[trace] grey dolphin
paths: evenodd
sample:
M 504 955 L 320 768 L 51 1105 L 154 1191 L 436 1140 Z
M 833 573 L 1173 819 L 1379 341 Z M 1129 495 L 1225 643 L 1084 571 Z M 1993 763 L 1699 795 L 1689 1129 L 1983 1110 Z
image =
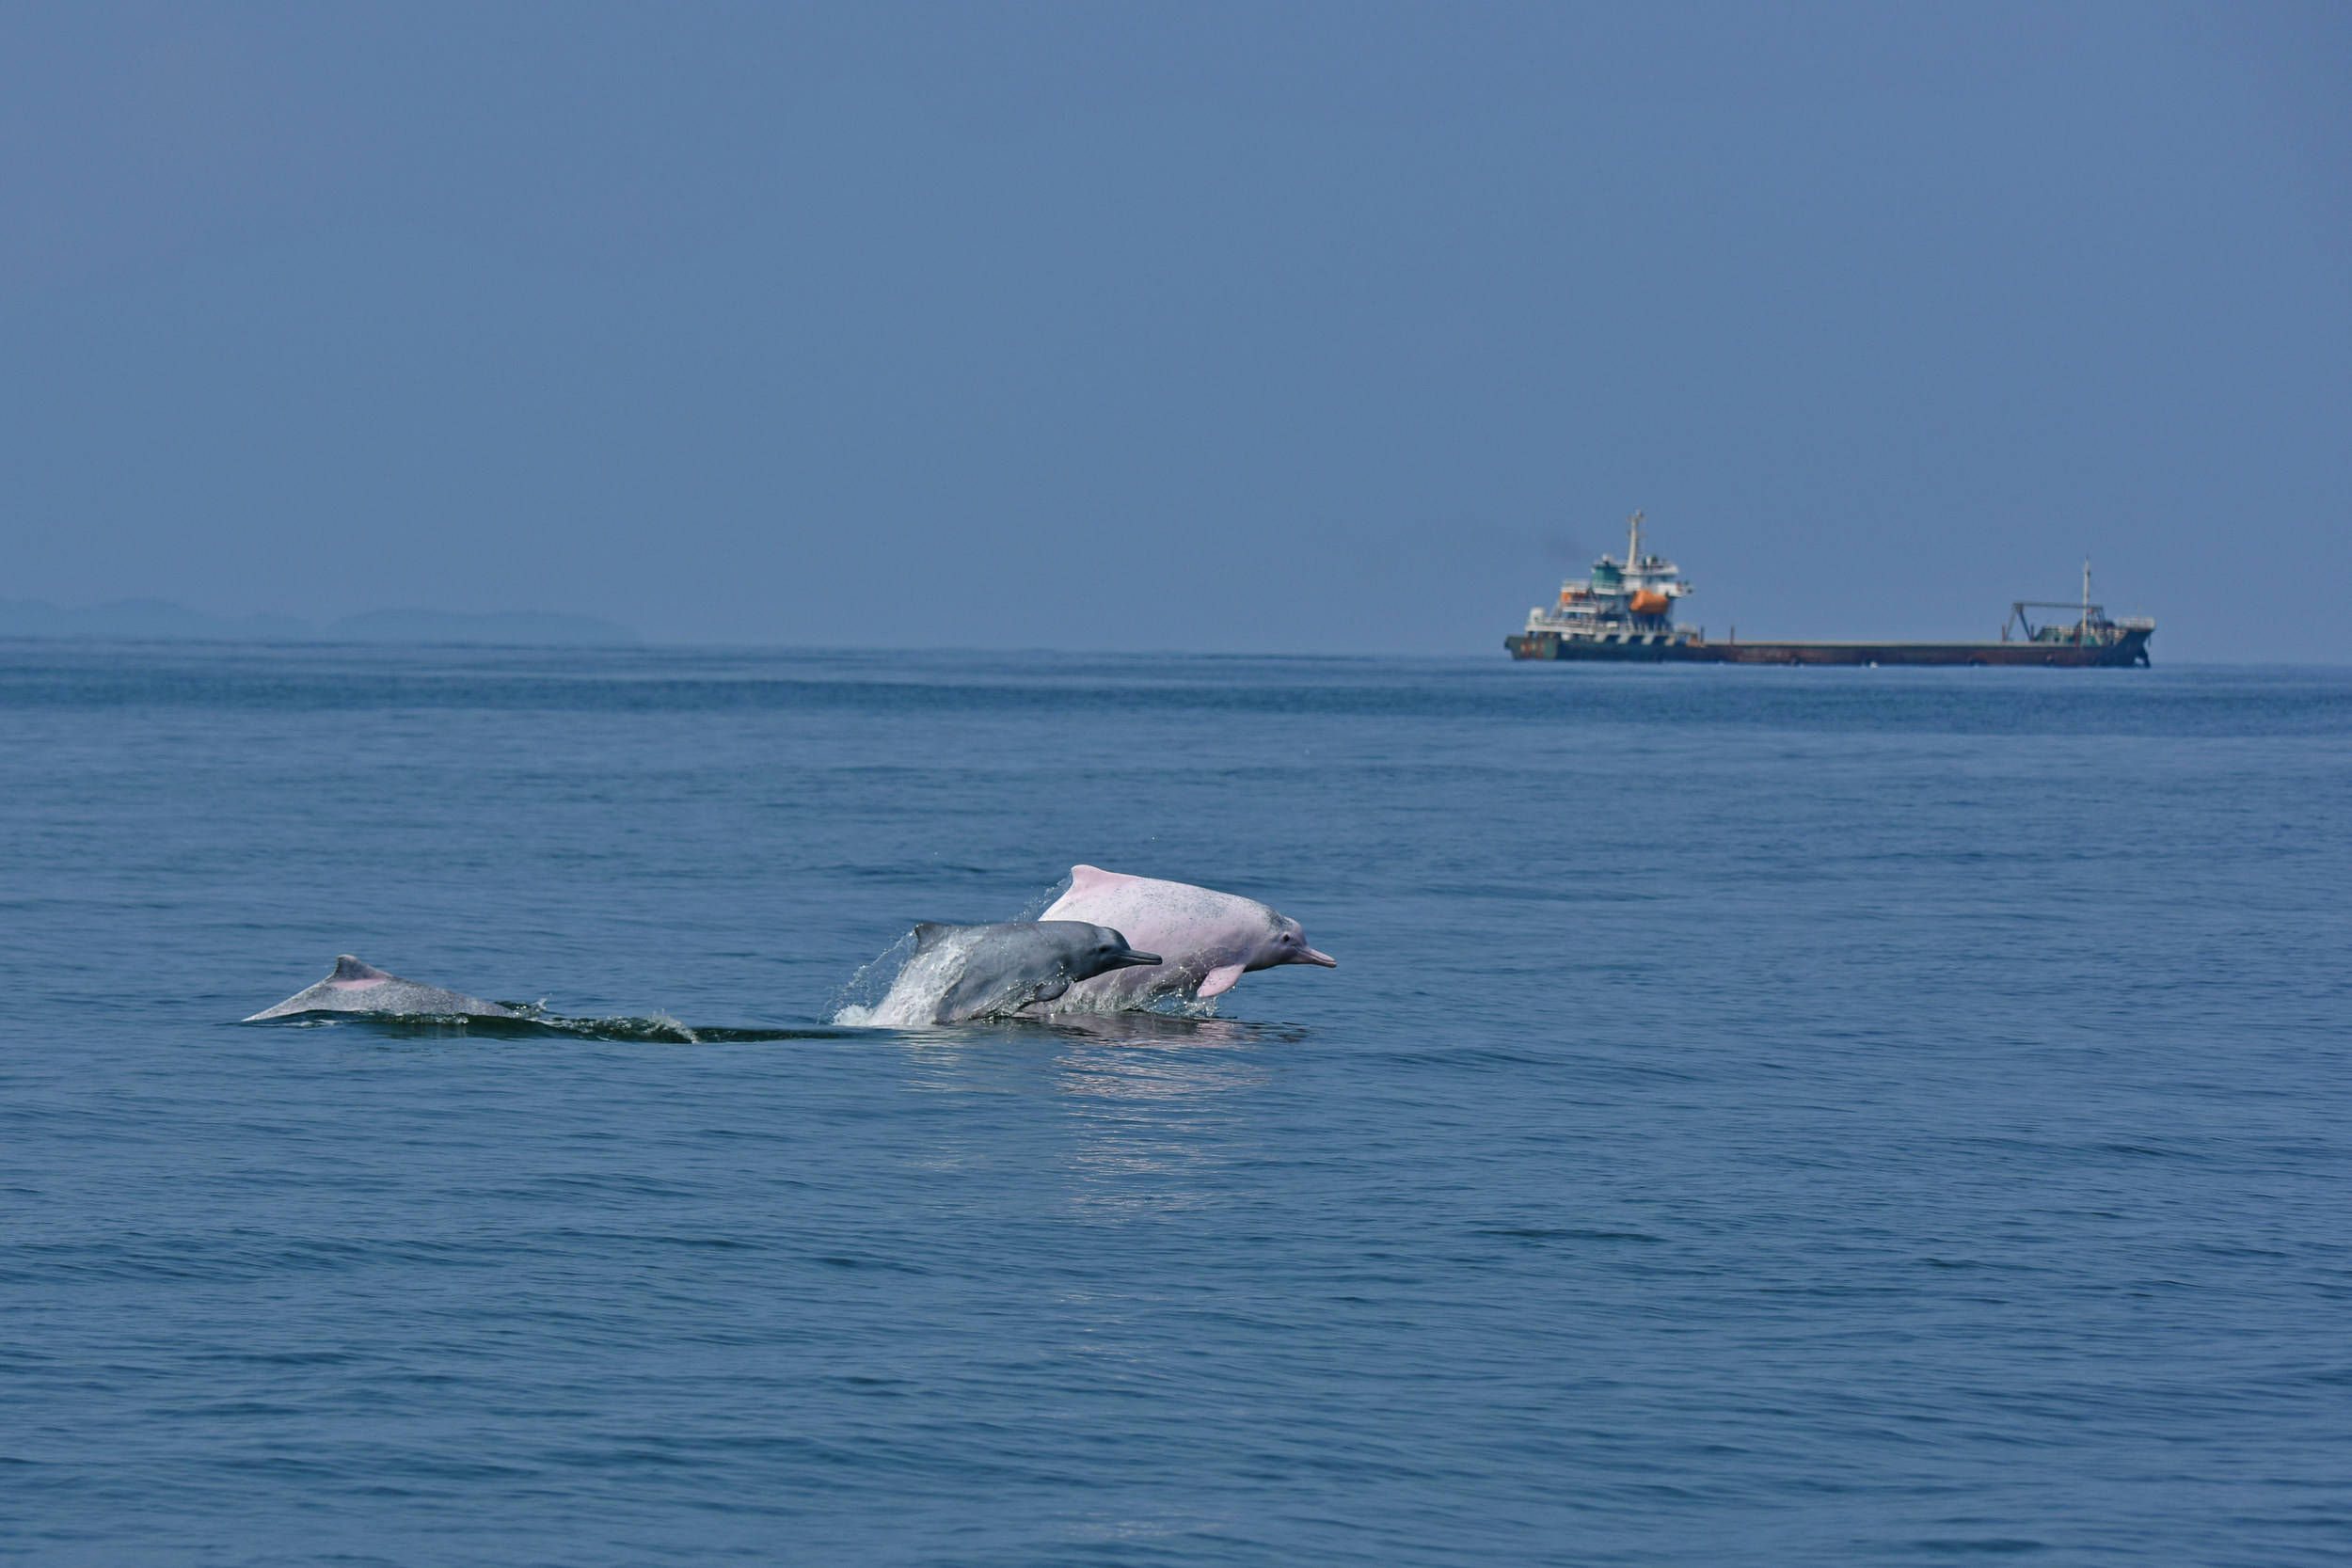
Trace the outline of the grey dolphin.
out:
M 858 1022 L 877 1026 L 915 1027 L 1009 1015 L 1063 994 L 1074 983 L 1116 969 L 1159 964 L 1158 956 L 1132 949 L 1119 930 L 1080 921 L 1043 921 L 962 926 L 925 923 L 915 927 L 916 949 L 882 1002 Z
M 253 1022 L 313 1012 L 516 1018 L 523 1015 L 500 1004 L 397 977 L 373 967 L 350 955 L 341 955 L 329 977 L 244 1021 Z

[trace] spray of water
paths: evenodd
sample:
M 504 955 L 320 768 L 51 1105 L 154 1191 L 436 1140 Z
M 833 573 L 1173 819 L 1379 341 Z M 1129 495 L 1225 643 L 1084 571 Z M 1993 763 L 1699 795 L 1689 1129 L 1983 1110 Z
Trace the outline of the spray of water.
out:
M 828 1021 L 838 1025 L 852 1027 L 881 1026 L 873 1022 L 874 1012 L 889 993 L 903 968 L 914 954 L 917 942 L 912 929 L 858 970 L 830 999 Z
M 929 1025 L 943 996 L 961 976 L 970 943 L 948 938 L 917 958 L 914 935 L 911 931 L 859 970 L 832 998 L 828 1018 L 834 1025 L 849 1027 L 901 1028 Z M 1010 920 L 1035 921 L 1072 886 L 1072 879 L 1068 875 L 1027 901 Z
M 941 938 L 905 962 L 885 996 L 858 1021 L 863 1026 L 893 1028 L 927 1027 L 937 1022 L 943 999 L 964 976 L 970 955 L 981 938 L 976 928 L 964 928 Z M 846 1012 L 834 1022 L 850 1022 Z
M 1073 879 L 1066 875 L 1050 888 L 1025 904 L 1020 911 L 1009 918 L 1018 921 L 1033 921 L 1039 919 L 1042 913 L 1069 891 L 1073 884 Z

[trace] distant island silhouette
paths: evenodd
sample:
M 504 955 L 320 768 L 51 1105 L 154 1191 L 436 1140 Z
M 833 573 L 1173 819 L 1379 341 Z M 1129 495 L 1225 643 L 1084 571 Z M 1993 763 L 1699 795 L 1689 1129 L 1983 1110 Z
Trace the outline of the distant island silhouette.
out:
M 119 641 L 413 643 L 554 646 L 632 645 L 644 641 L 636 631 L 616 623 L 580 614 L 524 610 L 468 613 L 416 609 L 389 609 L 344 617 L 321 625 L 284 615 L 216 616 L 161 599 L 131 599 L 95 606 L 61 607 L 40 601 L 0 601 L 0 637 Z

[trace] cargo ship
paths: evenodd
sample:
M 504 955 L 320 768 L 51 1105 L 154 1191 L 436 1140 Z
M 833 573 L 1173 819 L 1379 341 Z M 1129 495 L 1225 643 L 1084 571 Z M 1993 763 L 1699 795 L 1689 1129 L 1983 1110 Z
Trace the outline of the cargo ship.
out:
M 1523 631 L 1504 638 L 1504 646 L 1516 659 L 1812 665 L 2021 665 L 2079 667 L 2147 667 L 2154 620 L 2138 616 L 2112 619 L 2090 599 L 2090 564 L 2085 561 L 2081 602 L 2015 601 L 1996 641 L 1969 642 L 1738 641 L 1735 627 L 1726 641 L 1709 641 L 1704 627 L 1675 621 L 1676 603 L 1694 591 L 1672 562 L 1642 552 L 1642 513 L 1630 518 L 1629 548 L 1622 562 L 1604 553 L 1596 562 L 1590 578 L 1565 581 L 1555 604 L 1533 609 Z M 2036 612 L 2074 611 L 2074 620 L 2035 619 Z

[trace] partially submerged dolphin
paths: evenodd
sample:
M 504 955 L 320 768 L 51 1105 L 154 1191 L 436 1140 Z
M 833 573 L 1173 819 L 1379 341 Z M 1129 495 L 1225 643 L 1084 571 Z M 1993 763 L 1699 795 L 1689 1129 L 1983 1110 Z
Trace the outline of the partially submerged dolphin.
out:
M 523 1015 L 502 1005 L 393 976 L 349 955 L 341 955 L 329 977 L 244 1021 L 254 1022 L 314 1012 L 362 1013 L 399 1015 L 517 1018 Z
M 1079 920 L 1112 926 L 1164 956 L 1161 967 L 1148 972 L 1104 974 L 1071 987 L 1052 1011 L 1116 1011 L 1139 1006 L 1161 995 L 1212 998 L 1231 989 L 1245 973 L 1285 964 L 1338 965 L 1336 959 L 1306 944 L 1301 925 L 1261 902 L 1199 886 L 1116 873 L 1085 864 L 1072 868 L 1072 887 L 1040 917 L 1044 921 Z
M 972 926 L 924 923 L 914 928 L 917 946 L 881 1003 L 855 1022 L 872 1026 L 916 1027 L 1009 1015 L 1061 996 L 1075 983 L 1113 971 L 1161 963 L 1157 954 L 1136 951 L 1119 930 L 1082 921 L 1056 919 Z

